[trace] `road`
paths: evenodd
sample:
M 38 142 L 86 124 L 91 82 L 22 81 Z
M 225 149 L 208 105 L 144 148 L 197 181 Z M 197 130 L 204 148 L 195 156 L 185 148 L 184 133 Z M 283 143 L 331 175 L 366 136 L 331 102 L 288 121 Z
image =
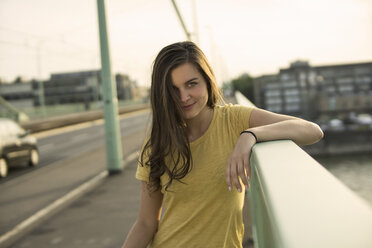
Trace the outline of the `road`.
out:
M 14 178 L 34 170 L 47 166 L 56 162 L 75 157 L 100 147 L 104 146 L 104 132 L 103 119 L 91 122 L 49 131 L 36 134 L 40 156 L 40 162 L 38 166 L 34 168 L 30 168 L 24 165 L 12 166 L 8 177 L 0 181 L 0 185 Z M 149 118 L 148 111 L 146 110 L 134 113 L 122 115 L 120 119 L 120 129 L 122 137 L 125 137 L 134 133 L 139 130 L 143 131 L 147 122 L 149 124 Z M 124 138 L 123 143 L 123 150 L 129 155 L 132 151 L 126 149 L 128 145 Z
M 37 135 L 40 152 L 40 165 L 34 169 L 30 169 L 23 166 L 18 167 L 10 172 L 10 176 L 7 180 L 3 180 L 0 185 L 0 235 L 5 233 L 24 220 L 36 212 L 96 175 L 106 169 L 106 163 L 104 143 L 104 132 L 103 121 L 97 121 L 89 123 L 81 124 L 77 126 L 65 128 L 58 130 L 48 131 Z M 138 151 L 145 137 L 145 131 L 149 121 L 149 111 L 141 111 L 134 113 L 126 114 L 120 117 L 120 124 L 123 146 L 123 158 Z

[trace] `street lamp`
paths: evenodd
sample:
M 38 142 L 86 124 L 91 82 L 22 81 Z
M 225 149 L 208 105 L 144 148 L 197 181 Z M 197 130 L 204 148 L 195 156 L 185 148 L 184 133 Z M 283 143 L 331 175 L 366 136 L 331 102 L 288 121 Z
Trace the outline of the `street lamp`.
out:
M 37 61 L 38 79 L 37 78 L 38 86 L 38 94 L 39 102 L 43 118 L 44 117 L 46 117 L 45 104 L 44 85 L 41 79 L 42 75 L 41 55 L 41 47 L 44 41 L 42 40 L 40 41 L 39 41 L 36 48 L 37 48 Z

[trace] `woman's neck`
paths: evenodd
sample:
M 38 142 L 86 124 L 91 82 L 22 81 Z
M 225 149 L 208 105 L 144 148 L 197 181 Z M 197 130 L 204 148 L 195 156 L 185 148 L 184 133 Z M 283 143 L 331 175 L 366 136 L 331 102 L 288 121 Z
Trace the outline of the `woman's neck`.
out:
M 215 110 L 208 107 L 206 107 L 199 115 L 192 119 L 186 121 L 187 127 L 188 137 L 190 142 L 194 141 L 202 136 L 207 130 L 211 123 L 213 118 L 214 111 Z

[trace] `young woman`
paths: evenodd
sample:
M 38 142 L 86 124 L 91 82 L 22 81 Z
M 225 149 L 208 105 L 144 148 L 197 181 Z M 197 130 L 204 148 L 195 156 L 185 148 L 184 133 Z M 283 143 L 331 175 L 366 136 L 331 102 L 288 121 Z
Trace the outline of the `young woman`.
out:
M 243 232 L 242 212 L 244 197 L 244 186 L 249 188 L 250 170 L 249 160 L 252 147 L 259 141 L 290 139 L 300 145 L 312 144 L 320 140 L 324 135 L 317 124 L 293 117 L 274 113 L 257 108 L 251 108 L 235 105 L 218 106 L 217 103 L 221 100 L 212 69 L 202 51 L 193 42 L 180 42 L 168 46 L 162 49 L 156 58 L 153 67 L 151 91 L 151 101 L 153 117 L 151 133 L 142 150 L 136 176 L 142 183 L 141 201 L 139 215 L 124 244 L 123 248 L 156 247 L 166 248 L 185 247 L 215 247 L 222 248 L 241 247 Z

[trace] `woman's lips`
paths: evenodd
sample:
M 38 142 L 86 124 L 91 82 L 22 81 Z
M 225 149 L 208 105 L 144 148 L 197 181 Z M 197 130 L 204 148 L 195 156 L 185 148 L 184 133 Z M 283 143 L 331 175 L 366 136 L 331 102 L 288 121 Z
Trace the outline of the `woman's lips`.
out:
M 185 110 L 186 111 L 191 109 L 195 103 L 189 105 L 183 106 L 183 110 Z

